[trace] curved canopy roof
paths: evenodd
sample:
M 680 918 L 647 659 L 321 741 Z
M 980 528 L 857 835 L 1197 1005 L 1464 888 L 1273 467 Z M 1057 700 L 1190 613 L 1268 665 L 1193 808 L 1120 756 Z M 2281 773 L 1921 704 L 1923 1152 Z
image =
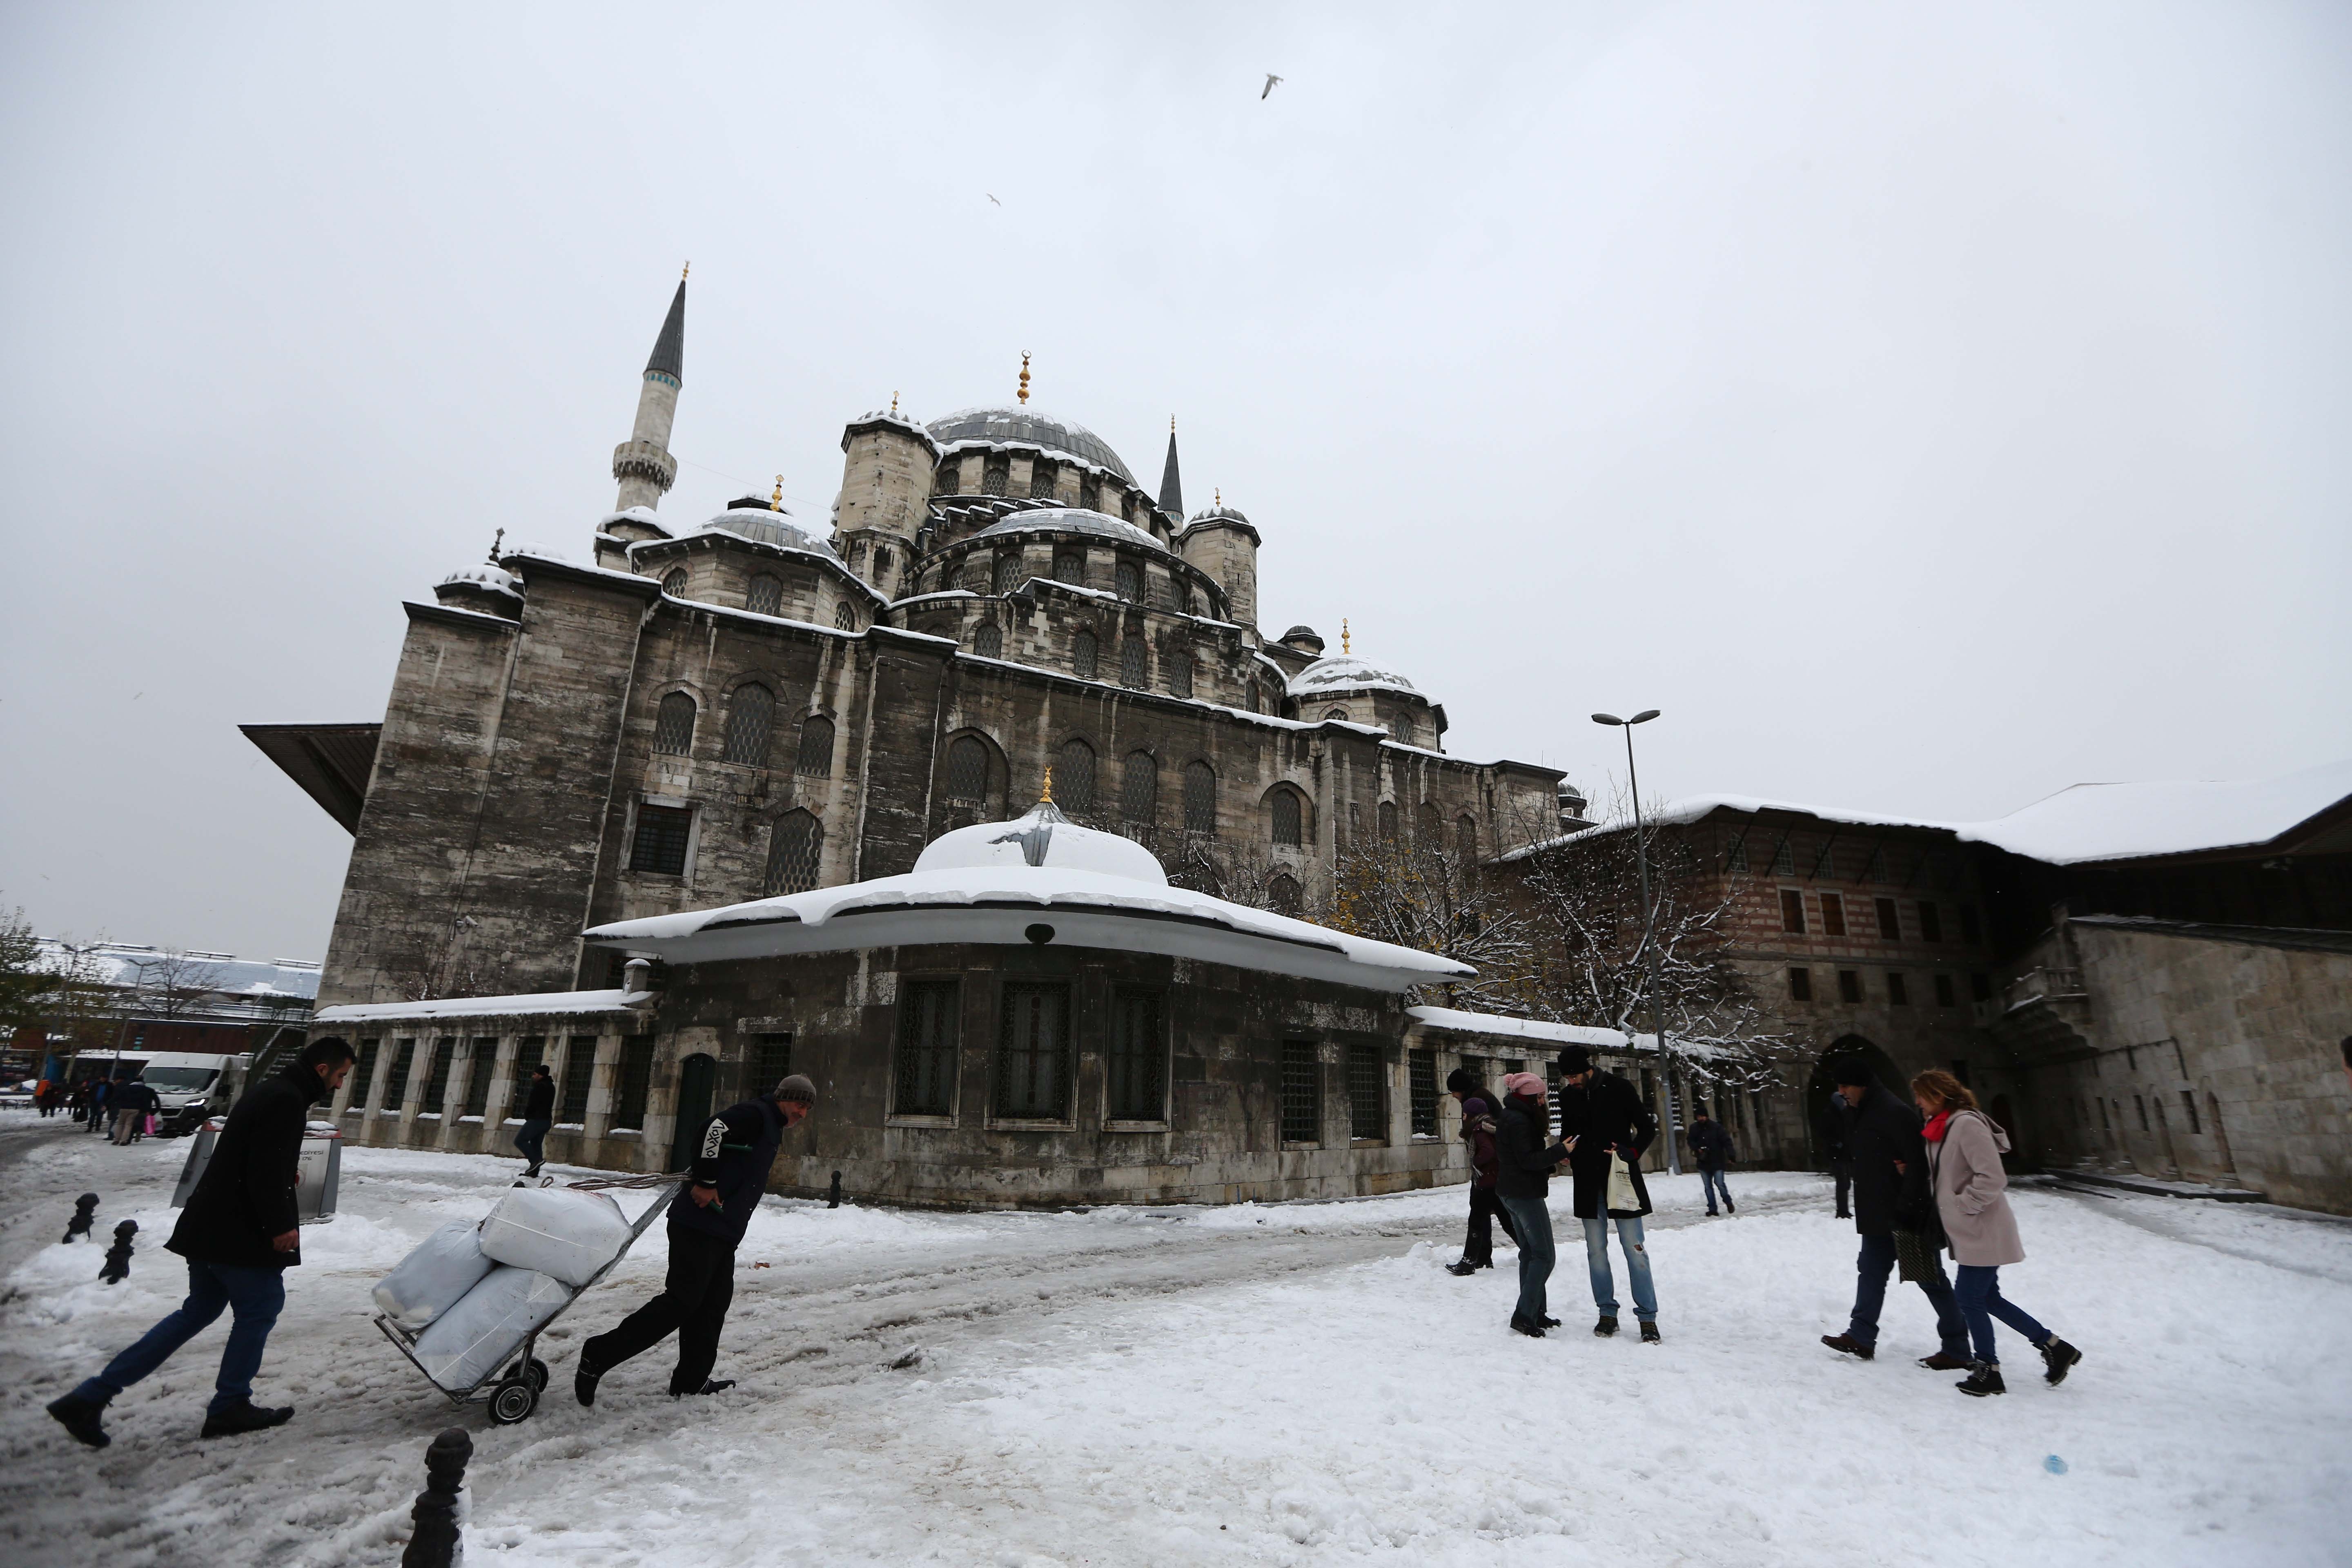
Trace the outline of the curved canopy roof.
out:
M 1038 530 L 1064 532 L 1079 532 L 1168 554 L 1167 547 L 1148 531 L 1105 513 L 1074 508 L 1045 508 L 1017 512 L 976 531 L 971 538 L 977 540 Z
M 1020 442 L 1060 451 L 1107 469 L 1132 485 L 1133 476 L 1118 454 L 1103 440 L 1083 426 L 1027 408 L 979 407 L 961 410 L 929 423 L 927 429 L 943 447 L 967 441 L 993 443 Z
M 839 561 L 830 543 L 790 520 L 789 514 L 763 508 L 735 508 L 717 515 L 695 531 L 706 533 L 724 532 L 756 542 L 807 552 Z
M 1286 682 L 1289 696 L 1309 698 L 1362 689 L 1386 689 L 1421 696 L 1416 688 L 1404 677 L 1356 656 L 1346 654 L 1321 658 L 1307 667 Z

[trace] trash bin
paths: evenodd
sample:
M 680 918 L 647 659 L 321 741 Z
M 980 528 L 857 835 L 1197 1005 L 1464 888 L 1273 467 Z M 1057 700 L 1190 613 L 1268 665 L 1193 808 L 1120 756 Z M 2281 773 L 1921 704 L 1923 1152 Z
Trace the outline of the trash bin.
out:
M 299 1224 L 321 1223 L 333 1217 L 338 1203 L 342 1131 L 331 1122 L 308 1122 L 298 1164 L 297 1201 Z M 198 1130 L 173 1193 L 172 1206 L 184 1207 L 208 1165 L 226 1119 L 215 1117 L 207 1119 Z

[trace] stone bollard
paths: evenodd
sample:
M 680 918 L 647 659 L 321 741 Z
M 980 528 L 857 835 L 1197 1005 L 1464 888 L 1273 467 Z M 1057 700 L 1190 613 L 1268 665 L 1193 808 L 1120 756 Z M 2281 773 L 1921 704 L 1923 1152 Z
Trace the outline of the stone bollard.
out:
M 76 1200 L 75 1213 L 62 1239 L 63 1243 L 70 1243 L 79 1237 L 89 1237 L 91 1233 L 94 1222 L 94 1212 L 100 1201 L 97 1194 L 84 1194 Z
M 837 1170 L 832 1173 L 827 1207 L 836 1209 L 840 1206 L 842 1198 L 842 1173 Z
M 416 1496 L 412 1511 L 414 1525 L 411 1539 L 400 1560 L 402 1568 L 453 1568 L 462 1561 L 462 1541 L 458 1511 L 464 1471 L 474 1448 L 469 1436 L 462 1427 L 445 1428 L 429 1445 L 425 1454 L 426 1489 Z
M 100 1277 L 100 1280 L 110 1284 L 128 1279 L 133 1249 L 132 1239 L 139 1228 L 136 1221 L 126 1219 L 115 1226 L 113 1245 L 107 1251 Z

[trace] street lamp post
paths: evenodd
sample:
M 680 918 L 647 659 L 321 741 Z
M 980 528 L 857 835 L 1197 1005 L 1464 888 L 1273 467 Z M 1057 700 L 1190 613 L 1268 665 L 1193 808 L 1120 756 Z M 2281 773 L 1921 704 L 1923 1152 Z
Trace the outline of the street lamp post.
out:
M 1643 918 L 1643 947 L 1654 1035 L 1657 1042 L 1665 1115 L 1666 1158 L 1669 1174 L 1680 1175 L 1675 1087 L 1667 1036 L 1664 1021 L 1653 906 L 1632 736 L 1633 727 L 1660 717 L 1660 710 L 1649 710 L 1626 720 L 1603 712 L 1591 715 L 1595 723 L 1622 728 L 1628 754 L 1629 784 L 1635 821 L 1637 858 Z

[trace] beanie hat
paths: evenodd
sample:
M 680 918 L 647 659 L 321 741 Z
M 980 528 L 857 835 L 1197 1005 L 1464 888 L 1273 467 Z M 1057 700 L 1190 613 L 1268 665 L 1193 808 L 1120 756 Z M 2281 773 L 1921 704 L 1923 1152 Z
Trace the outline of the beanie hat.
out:
M 817 1098 L 816 1089 L 812 1079 L 804 1075 L 795 1073 L 786 1077 L 777 1086 L 771 1098 L 780 1101 L 793 1101 L 813 1106 Z
M 1592 1069 L 1592 1060 L 1590 1051 L 1583 1047 L 1571 1045 L 1563 1047 L 1557 1057 L 1558 1069 L 1562 1076 L 1576 1076 Z
M 1507 1093 L 1533 1098 L 1540 1100 L 1546 1097 L 1546 1085 L 1541 1078 L 1532 1073 L 1519 1072 L 1506 1076 L 1504 1086 Z
M 1445 1081 L 1445 1089 L 1451 1092 L 1470 1093 L 1479 1091 L 1483 1087 L 1477 1078 L 1466 1068 L 1458 1067 L 1450 1072 Z
M 1831 1064 L 1835 1083 L 1841 1086 L 1869 1086 L 1874 1083 L 1874 1078 L 1868 1065 L 1859 1056 L 1847 1056 Z

